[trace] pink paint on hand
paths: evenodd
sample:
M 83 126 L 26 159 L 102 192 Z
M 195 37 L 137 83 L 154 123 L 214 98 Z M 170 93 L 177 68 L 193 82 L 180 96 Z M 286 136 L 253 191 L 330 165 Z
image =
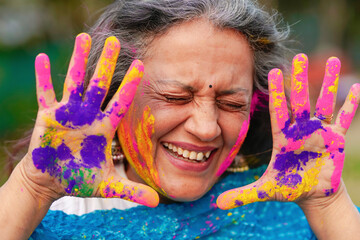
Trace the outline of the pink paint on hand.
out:
M 283 77 L 282 73 L 280 69 L 273 69 L 269 72 L 268 76 L 269 82 L 269 91 L 270 103 L 273 107 L 275 111 L 275 114 L 278 128 L 281 129 L 285 128 L 285 124 L 288 119 L 289 119 L 287 106 L 283 83 Z
M 216 174 L 216 176 L 221 176 L 231 164 L 239 150 L 241 146 L 244 141 L 248 131 L 250 122 L 250 116 L 248 119 L 244 121 L 242 125 L 239 133 L 238 138 L 235 144 L 230 151 L 229 155 L 226 158 L 219 168 Z
M 296 117 L 302 118 L 303 114 L 310 111 L 310 107 L 307 76 L 308 64 L 308 57 L 304 54 L 299 54 L 294 57 L 293 62 L 292 69 L 291 92 L 291 102 L 292 110 Z
M 357 96 L 359 96 L 360 94 L 360 84 L 357 83 L 352 86 L 349 94 L 347 98 L 348 98 L 347 101 L 350 101 L 351 109 L 345 109 L 341 111 L 340 116 L 340 124 L 342 128 L 348 129 L 349 128 L 353 118 L 355 114 L 358 107 L 358 101 Z
M 77 86 L 66 86 L 68 91 L 71 92 L 81 85 L 85 76 L 85 71 L 90 50 L 91 46 L 91 38 L 88 34 L 84 33 L 80 33 L 76 38 L 75 42 L 74 57 L 72 65 L 69 70 L 69 76 L 75 84 Z
M 322 91 L 316 105 L 316 112 L 320 117 L 331 116 L 333 112 L 334 102 L 334 100 L 336 96 L 338 85 L 339 74 L 341 66 L 341 62 L 338 58 L 332 57 L 327 61 Z
M 344 163 L 345 153 L 344 151 L 345 141 L 344 137 L 332 131 L 331 128 L 327 128 L 327 130 L 321 132 L 322 138 L 323 136 L 325 147 L 326 145 L 327 150 L 330 154 L 331 159 L 333 160 L 334 170 L 331 177 L 331 186 L 335 193 L 336 192 L 338 188 L 340 183 L 343 166 Z
M 117 127 L 122 116 L 127 110 L 131 104 L 137 89 L 137 87 L 140 82 L 144 72 L 144 66 L 140 60 L 135 60 L 130 67 L 126 75 L 125 76 L 116 96 L 117 100 L 113 104 L 109 118 L 113 127 L 114 128 L 118 128 Z
M 36 57 L 35 64 L 35 69 L 39 90 L 41 90 L 44 92 L 46 92 L 48 90 L 52 90 L 53 88 L 53 86 L 51 82 L 51 78 L 50 63 L 49 59 L 47 55 L 43 53 L 41 53 Z

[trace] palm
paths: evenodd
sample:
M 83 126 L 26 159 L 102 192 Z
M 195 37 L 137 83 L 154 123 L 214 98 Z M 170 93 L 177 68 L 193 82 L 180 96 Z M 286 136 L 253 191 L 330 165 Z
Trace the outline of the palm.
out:
M 300 201 L 328 196 L 336 192 L 340 184 L 344 158 L 344 137 L 358 105 L 360 85 L 353 86 L 346 101 L 337 117 L 335 124 L 331 124 L 331 120 L 335 101 L 340 65 L 339 59 L 332 58 L 328 61 L 322 90 L 316 106 L 315 118 L 310 118 L 310 109 L 307 76 L 307 56 L 300 54 L 294 58 L 291 88 L 291 98 L 292 118 L 289 117 L 281 70 L 273 69 L 269 74 L 269 81 L 270 109 L 273 137 L 273 154 L 268 167 L 263 176 L 257 181 L 247 186 L 225 192 L 218 199 L 219 208 L 226 209 L 259 201 L 277 200 L 282 201 Z
M 90 49 L 90 37 L 86 34 L 81 34 L 77 38 L 73 55 L 64 87 L 64 93 L 61 102 L 56 101 L 50 77 L 50 64 L 48 58 L 45 54 L 40 54 L 36 60 L 37 93 L 39 106 L 39 110 L 28 154 L 27 153 L 29 173 L 39 186 L 44 186 L 61 195 L 72 195 L 86 197 L 92 196 L 113 197 L 119 197 L 150 206 L 157 205 L 158 199 L 156 192 L 149 187 L 131 182 L 118 176 L 114 168 L 111 156 L 111 143 L 119 122 L 130 105 L 143 72 L 143 67 L 141 61 L 134 61 L 118 90 L 104 111 L 100 109 L 110 84 L 115 67 L 120 48 L 118 40 L 114 37 L 108 37 L 93 76 L 85 93 L 83 83 L 87 59 Z

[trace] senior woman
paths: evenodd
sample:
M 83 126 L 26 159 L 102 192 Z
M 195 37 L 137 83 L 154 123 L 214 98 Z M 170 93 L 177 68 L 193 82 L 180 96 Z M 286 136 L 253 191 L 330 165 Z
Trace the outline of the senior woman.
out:
M 1 189 L 1 226 L 6 226 L 2 231 L 8 239 L 61 239 L 99 238 L 134 239 L 228 239 L 232 238 L 291 239 L 354 239 L 359 236 L 360 216 L 349 197 L 341 178 L 344 155 L 344 138 L 359 101 L 359 85 L 354 85 L 334 124 L 331 123 L 340 66 L 339 59 L 331 58 L 327 62 L 323 86 L 316 108 L 315 117 L 310 117 L 307 80 L 307 57 L 303 54 L 296 55 L 293 62 L 291 82 L 291 118 L 288 112 L 281 70 L 274 67 L 286 68 L 284 42 L 288 32 L 277 29 L 274 19 L 254 2 L 246 0 L 219 1 L 211 0 L 129 0 L 117 1 L 108 8 L 91 31 L 93 46 L 90 51 L 91 40 L 88 34 L 78 34 L 64 87 L 63 98 L 57 103 L 51 81 L 49 60 L 45 54 L 38 55 L 35 62 L 39 110 L 28 153 L 17 166 L 7 182 Z M 268 157 L 268 145 L 272 146 L 272 156 Z M 271 200 L 296 203 L 279 203 Z M 85 198 L 99 197 L 115 199 Z

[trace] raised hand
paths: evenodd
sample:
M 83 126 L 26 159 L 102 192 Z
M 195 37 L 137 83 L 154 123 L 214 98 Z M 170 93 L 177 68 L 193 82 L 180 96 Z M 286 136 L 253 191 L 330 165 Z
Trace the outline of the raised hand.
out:
M 284 90 L 284 86 L 282 72 L 278 69 L 273 69 L 269 74 L 270 113 L 273 137 L 273 152 L 271 160 L 267 169 L 261 178 L 249 185 L 228 191 L 220 195 L 217 201 L 218 206 L 222 209 L 229 209 L 254 202 L 274 200 L 283 201 L 294 201 L 298 202 L 324 198 L 334 194 L 342 183 L 341 176 L 345 154 L 344 149 L 346 132 L 349 127 L 360 100 L 360 84 L 353 85 L 345 102 L 339 112 L 334 124 L 331 123 L 335 103 L 340 69 L 340 61 L 336 58 L 330 58 L 327 63 L 322 89 L 316 105 L 315 117 L 310 118 L 310 108 L 307 76 L 308 60 L 306 55 L 300 54 L 294 57 L 293 63 L 291 85 L 291 101 L 292 117 L 289 116 Z
M 159 199 L 157 193 L 150 187 L 132 182 L 118 176 L 114 168 L 111 155 L 111 143 L 119 122 L 129 107 L 143 74 L 143 65 L 138 59 L 133 62 L 124 78 L 120 87 L 103 112 L 100 108 L 110 85 L 120 49 L 120 42 L 114 37 L 108 37 L 93 76 L 85 93 L 83 84 L 87 60 L 91 45 L 91 37 L 84 33 L 77 36 L 73 54 L 65 81 L 62 101 L 57 102 L 53 88 L 50 73 L 50 65 L 48 57 L 44 54 L 39 54 L 36 59 L 35 65 L 37 85 L 37 95 L 39 107 L 37 119 L 28 153 L 26 157 L 26 177 L 42 189 L 49 189 L 49 193 L 54 199 L 64 195 L 87 197 L 118 197 L 152 207 L 157 206 Z

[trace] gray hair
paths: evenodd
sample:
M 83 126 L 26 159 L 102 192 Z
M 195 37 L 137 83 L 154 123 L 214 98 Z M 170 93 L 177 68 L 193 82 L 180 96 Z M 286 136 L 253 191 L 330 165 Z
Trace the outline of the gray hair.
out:
M 287 49 L 285 45 L 289 32 L 289 27 L 279 28 L 283 21 L 276 11 L 269 15 L 256 1 L 248 0 L 118 0 L 109 5 L 96 24 L 88 31 L 92 37 L 93 44 L 88 62 L 87 83 L 92 75 L 106 38 L 110 36 L 116 36 L 120 41 L 122 47 L 108 95 L 105 101 L 105 106 L 119 86 L 129 66 L 134 59 L 142 59 L 145 55 L 148 46 L 155 37 L 165 33 L 173 26 L 199 18 L 205 18 L 217 27 L 224 29 L 232 29 L 243 34 L 247 39 L 254 53 L 255 76 L 254 81 L 254 88 L 268 97 L 267 88 L 267 74 L 273 68 L 280 68 L 284 71 L 287 65 L 286 57 Z

